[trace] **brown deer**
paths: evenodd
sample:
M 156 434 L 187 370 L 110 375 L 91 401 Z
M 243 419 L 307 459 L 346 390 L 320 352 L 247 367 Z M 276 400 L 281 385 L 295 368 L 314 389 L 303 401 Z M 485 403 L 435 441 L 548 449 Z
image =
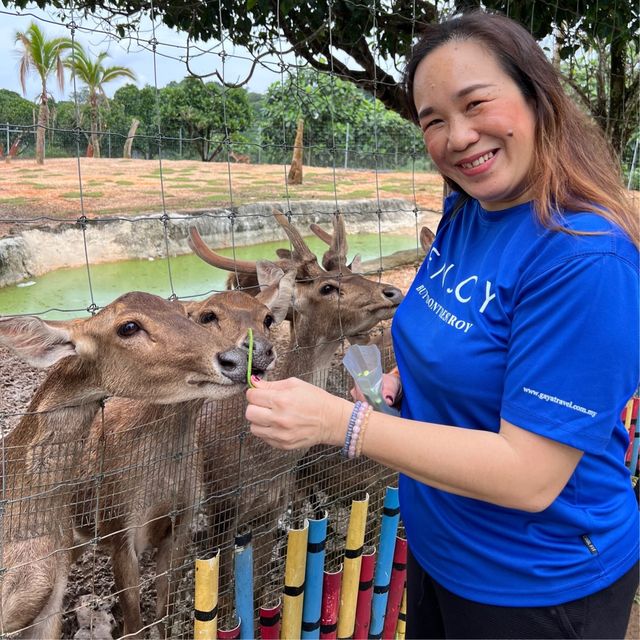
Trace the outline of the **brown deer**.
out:
M 356 272 L 361 261 L 357 256 L 348 266 L 346 258 L 348 248 L 343 216 L 337 215 L 333 217 L 334 232 L 328 251 L 323 255 L 322 267 L 299 233 L 282 213 L 274 211 L 274 216 L 289 238 L 293 250 L 278 250 L 278 266 L 284 270 L 294 269 L 296 273 L 295 287 L 289 310 L 290 330 L 289 349 L 276 367 L 275 378 L 315 375 L 316 382 L 322 383 L 324 374 L 343 338 L 368 331 L 380 321 L 391 318 L 403 296 L 399 288 L 369 280 Z M 207 443 L 208 432 L 203 431 L 201 447 L 205 450 L 205 490 L 213 507 L 212 518 L 216 524 L 214 540 L 222 549 L 233 547 L 229 540 L 237 528 L 250 525 L 254 532 L 254 557 L 256 561 L 268 564 L 277 528 L 275 512 L 283 513 L 288 495 L 287 472 L 294 468 L 302 452 L 274 454 L 266 444 L 254 437 L 243 441 L 243 463 L 235 475 L 226 478 L 220 472 L 220 461 L 231 456 L 232 448 L 237 446 L 237 439 L 223 437 L 216 443 Z M 250 261 L 238 261 L 218 255 L 205 244 L 196 229 L 191 228 L 190 244 L 197 255 L 209 264 L 232 272 L 227 282 L 228 287 L 235 286 L 251 293 L 257 291 L 256 264 Z M 265 597 L 267 571 L 264 565 L 256 572 L 257 599 Z M 222 556 L 220 584 L 223 590 L 231 570 L 228 553 Z M 247 490 L 240 493 L 233 493 L 238 484 L 246 486 Z M 233 501 L 223 496 L 233 495 Z
M 35 317 L 0 317 L 0 342 L 32 365 L 53 368 L 35 393 L 24 416 L 2 442 L 3 467 L 2 564 L 0 631 L 2 635 L 19 631 L 31 638 L 57 638 L 60 633 L 60 611 L 71 558 L 70 550 L 73 543 L 71 497 L 74 493 L 72 478 L 84 439 L 106 396 L 115 395 L 161 403 L 187 402 L 204 397 L 216 398 L 235 393 L 244 386 L 236 378 L 236 368 L 241 367 L 234 349 L 224 353 L 206 328 L 190 320 L 182 306 L 147 293 L 134 292 L 122 296 L 91 318 L 68 321 L 44 321 Z
M 249 155 L 239 154 L 232 151 L 230 151 L 229 154 L 230 159 L 237 163 L 244 163 L 248 164 L 252 162 Z
M 143 626 L 140 608 L 140 579 L 139 556 L 146 547 L 156 548 L 156 622 L 167 614 L 170 621 L 169 575 L 178 584 L 186 559 L 190 528 L 196 506 L 201 499 L 202 461 L 196 438 L 196 421 L 204 402 L 202 398 L 176 404 L 156 405 L 144 401 L 115 398 L 108 402 L 102 415 L 98 415 L 91 426 L 89 442 L 79 466 L 85 475 L 74 498 L 76 539 L 83 542 L 96 538 L 109 549 L 124 622 L 123 634 L 136 634 Z M 270 328 L 283 320 L 287 312 L 292 291 L 295 272 L 284 273 L 276 266 L 265 261 L 257 264 L 261 290 L 255 298 L 241 291 L 226 291 L 186 305 L 189 316 L 197 323 L 205 325 L 212 343 L 223 346 L 233 372 L 229 376 L 241 385 L 247 380 L 248 330 L 253 330 L 252 373 L 261 376 L 274 365 L 275 356 L 269 337 Z M 105 479 L 97 486 L 92 477 L 98 468 Z M 164 637 L 163 623 L 158 623 L 160 636 Z M 78 552 L 87 548 L 79 544 Z

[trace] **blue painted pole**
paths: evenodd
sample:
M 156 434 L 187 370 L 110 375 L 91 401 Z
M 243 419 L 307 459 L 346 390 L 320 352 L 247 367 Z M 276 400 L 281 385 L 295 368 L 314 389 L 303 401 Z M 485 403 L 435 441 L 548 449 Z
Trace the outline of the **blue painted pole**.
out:
M 399 521 L 399 504 L 398 489 L 394 487 L 387 487 L 384 501 L 380 535 L 379 550 L 375 569 L 371 618 L 368 638 L 377 639 L 382 637 L 384 622 L 393 563 L 393 557 Z
M 326 511 L 320 519 L 309 520 L 309 532 L 307 550 L 307 556 L 301 638 L 306 639 L 319 639 L 320 635 L 322 595 L 328 515 Z
M 234 559 L 235 583 L 235 595 L 237 616 L 240 620 L 240 640 L 252 640 L 256 637 L 254 633 L 253 580 L 253 551 L 251 539 L 251 530 L 237 533 L 235 540 Z

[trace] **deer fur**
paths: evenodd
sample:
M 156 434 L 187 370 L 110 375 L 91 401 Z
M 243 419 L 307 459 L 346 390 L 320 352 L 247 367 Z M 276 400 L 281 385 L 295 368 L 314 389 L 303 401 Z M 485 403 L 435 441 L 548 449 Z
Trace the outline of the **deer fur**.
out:
M 57 638 L 60 633 L 60 609 L 70 563 L 70 550 L 73 541 L 71 503 L 72 488 L 69 480 L 84 439 L 105 398 L 111 394 L 161 403 L 189 402 L 204 397 L 221 397 L 236 392 L 240 385 L 225 374 L 224 356 L 205 328 L 191 321 L 182 306 L 145 293 L 136 292 L 123 295 L 91 318 L 68 321 L 44 321 L 34 317 L 0 318 L 0 342 L 32 365 L 53 368 L 36 391 L 27 411 L 15 428 L 3 440 L 3 482 L 6 504 L 2 522 L 2 567 L 6 569 L 1 586 L 0 633 L 5 634 L 22 630 L 30 638 Z M 70 449 L 69 466 L 61 469 L 61 454 Z
M 178 583 L 182 574 L 181 567 L 187 563 L 186 552 L 195 507 L 201 499 L 202 477 L 202 457 L 197 445 L 196 422 L 205 399 L 167 405 L 156 405 L 144 401 L 114 398 L 107 403 L 103 415 L 98 415 L 91 426 L 89 444 L 79 466 L 83 476 L 73 502 L 76 506 L 74 524 L 77 541 L 85 543 L 96 536 L 111 554 L 116 589 L 123 614 L 123 634 L 137 634 L 143 626 L 140 608 L 140 579 L 139 556 L 148 547 L 156 548 L 156 622 L 168 613 L 171 620 L 170 575 L 174 583 Z M 229 291 L 213 295 L 204 301 L 187 304 L 186 309 L 192 321 L 205 325 L 212 343 L 239 350 L 240 360 L 234 379 L 240 383 L 246 383 L 248 349 L 247 338 L 248 328 L 253 330 L 253 351 L 252 372 L 260 376 L 273 367 L 275 356 L 269 337 L 270 328 L 284 320 L 291 297 L 295 272 L 285 274 L 275 265 L 265 262 L 257 264 L 261 290 L 255 298 L 243 292 Z M 105 477 L 98 488 L 91 476 L 98 468 Z M 165 631 L 159 623 L 161 638 Z

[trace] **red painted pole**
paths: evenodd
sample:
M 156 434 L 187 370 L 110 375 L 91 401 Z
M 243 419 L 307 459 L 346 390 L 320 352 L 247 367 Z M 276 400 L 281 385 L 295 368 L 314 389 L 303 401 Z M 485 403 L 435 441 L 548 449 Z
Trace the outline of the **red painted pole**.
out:
M 393 565 L 390 582 L 390 586 L 382 638 L 394 639 L 406 580 L 407 550 L 407 541 L 403 538 L 397 537 L 394 552 Z

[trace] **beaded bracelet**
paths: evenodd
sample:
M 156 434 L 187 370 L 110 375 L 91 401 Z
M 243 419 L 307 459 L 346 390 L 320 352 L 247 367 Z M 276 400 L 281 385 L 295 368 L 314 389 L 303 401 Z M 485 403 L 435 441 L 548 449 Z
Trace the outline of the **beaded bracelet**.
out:
M 355 421 L 351 439 L 347 451 L 347 457 L 351 459 L 355 457 L 356 453 L 356 447 L 361 431 L 363 425 L 368 414 L 368 412 L 372 410 L 371 406 L 367 402 L 362 402 L 358 410 L 357 416 Z
M 368 407 L 365 414 L 363 418 L 362 424 L 360 428 L 359 435 L 355 443 L 354 456 L 351 457 L 358 457 L 362 454 L 362 450 L 364 439 L 365 431 L 367 426 L 369 422 L 370 417 L 373 412 L 373 407 Z
M 356 401 L 349 420 L 345 437 L 345 441 L 340 453 L 345 457 L 348 457 L 348 453 L 350 444 L 352 439 L 353 432 L 355 425 L 357 419 L 361 408 L 364 403 L 360 401 Z

